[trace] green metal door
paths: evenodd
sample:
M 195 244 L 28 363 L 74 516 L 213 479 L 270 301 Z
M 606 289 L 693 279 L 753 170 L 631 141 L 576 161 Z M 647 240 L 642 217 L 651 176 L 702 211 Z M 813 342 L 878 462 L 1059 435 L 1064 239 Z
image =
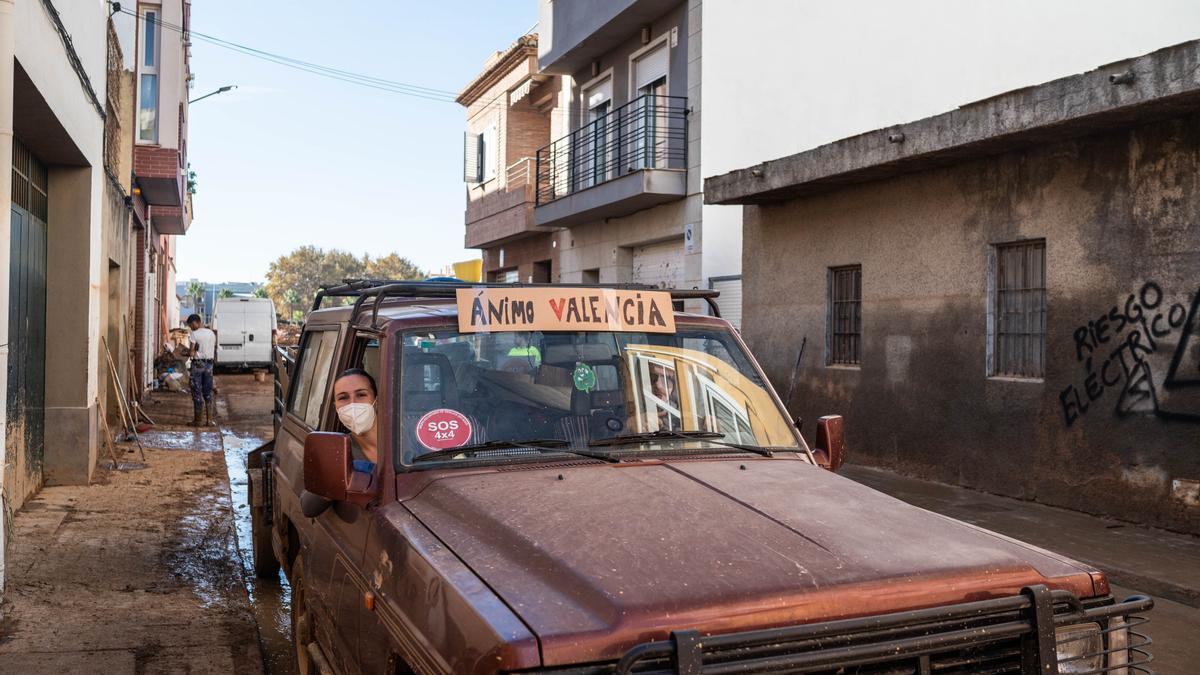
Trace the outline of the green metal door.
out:
M 47 173 L 45 167 L 17 143 L 14 150 L 12 222 L 10 240 L 9 315 L 9 343 L 6 456 L 31 475 L 41 471 L 44 449 L 45 394 L 47 251 Z

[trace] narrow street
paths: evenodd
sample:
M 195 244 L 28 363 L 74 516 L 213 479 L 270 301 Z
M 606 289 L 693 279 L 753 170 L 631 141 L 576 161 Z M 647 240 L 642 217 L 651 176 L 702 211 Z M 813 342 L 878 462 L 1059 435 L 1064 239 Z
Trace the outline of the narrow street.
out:
M 217 376 L 219 429 L 197 431 L 183 425 L 191 404 L 184 393 L 155 392 L 146 408 L 159 424 L 142 435 L 146 458 L 142 463 L 135 444 L 120 443 L 120 470 L 114 471 L 108 461 L 99 480 L 87 487 L 47 487 L 15 519 L 13 561 L 17 582 L 11 586 L 0 632 L 0 659 L 4 672 L 37 673 L 90 672 L 133 673 L 293 673 L 287 580 L 261 580 L 253 576 L 245 472 L 245 454 L 271 437 L 271 380 L 257 381 L 252 374 Z M 1000 531 L 1019 527 L 1027 538 L 1060 525 L 1081 533 L 1084 515 L 851 467 L 847 475 L 909 501 Z M 1200 658 L 1200 608 L 1158 596 L 1148 630 L 1153 638 L 1157 673 L 1187 673 Z M 1114 595 L 1124 597 L 1140 590 L 1114 585 Z M 1154 537 L 1149 530 L 1121 536 Z
M 271 437 L 271 381 L 255 382 L 253 375 L 218 376 L 220 429 L 196 431 L 184 425 L 190 414 L 190 399 L 184 393 L 156 392 L 150 395 L 145 409 L 159 424 L 140 436 L 146 452 L 143 462 L 134 443 L 118 443 L 119 471 L 105 455 L 98 479 L 90 486 L 47 487 L 15 517 L 11 566 L 15 572 L 0 624 L 0 672 L 29 673 L 99 672 L 112 673 L 292 673 L 287 584 L 255 579 L 251 567 L 244 464 L 245 453 Z

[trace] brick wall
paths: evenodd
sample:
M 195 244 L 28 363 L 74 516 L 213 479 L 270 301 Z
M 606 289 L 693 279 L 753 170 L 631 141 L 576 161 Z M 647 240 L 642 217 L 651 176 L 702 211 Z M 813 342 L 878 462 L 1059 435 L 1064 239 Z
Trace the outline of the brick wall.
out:
M 551 277 L 548 281 L 557 281 L 558 267 L 555 257 L 556 249 L 553 245 L 554 235 L 549 233 L 535 235 L 483 249 L 483 255 L 485 279 L 490 280 L 496 271 L 517 268 L 520 282 L 528 282 L 535 269 L 535 262 L 551 260 Z M 500 264 L 500 249 L 504 251 L 504 265 Z
M 180 174 L 180 166 L 181 156 L 178 150 L 170 148 L 149 146 L 136 146 L 134 153 L 133 171 L 137 176 L 163 178 L 177 178 Z

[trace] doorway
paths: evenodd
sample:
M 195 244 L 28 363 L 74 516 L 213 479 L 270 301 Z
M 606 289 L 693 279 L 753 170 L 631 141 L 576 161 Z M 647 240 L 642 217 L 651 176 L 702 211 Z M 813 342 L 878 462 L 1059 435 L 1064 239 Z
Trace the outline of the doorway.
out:
M 107 321 L 105 337 L 108 350 L 119 373 L 125 372 L 121 367 L 123 361 L 122 354 L 124 353 L 122 335 L 123 317 L 121 311 L 121 266 L 110 259 L 107 280 Z M 111 377 L 107 376 L 106 364 L 101 364 L 102 381 L 107 382 L 106 389 L 107 393 L 104 412 L 111 428 L 114 426 L 120 414 L 118 396 L 124 396 L 124 392 L 119 392 Z M 127 380 L 127 375 L 121 374 L 121 380 Z
M 9 357 L 8 368 L 6 457 L 24 471 L 17 471 L 16 480 L 29 481 L 17 489 L 25 493 L 39 485 L 44 453 L 45 423 L 45 391 L 46 327 L 48 171 L 20 142 L 15 142 L 13 154 L 13 196 L 11 210 L 9 296 Z M 17 494 L 16 501 L 21 502 L 25 494 Z

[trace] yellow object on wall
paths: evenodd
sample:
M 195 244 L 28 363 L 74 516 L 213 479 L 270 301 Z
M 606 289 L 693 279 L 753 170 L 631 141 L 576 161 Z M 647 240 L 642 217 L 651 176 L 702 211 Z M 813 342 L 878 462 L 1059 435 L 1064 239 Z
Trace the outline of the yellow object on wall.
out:
M 452 263 L 454 271 L 454 276 L 459 279 L 470 282 L 482 282 L 482 258 Z

